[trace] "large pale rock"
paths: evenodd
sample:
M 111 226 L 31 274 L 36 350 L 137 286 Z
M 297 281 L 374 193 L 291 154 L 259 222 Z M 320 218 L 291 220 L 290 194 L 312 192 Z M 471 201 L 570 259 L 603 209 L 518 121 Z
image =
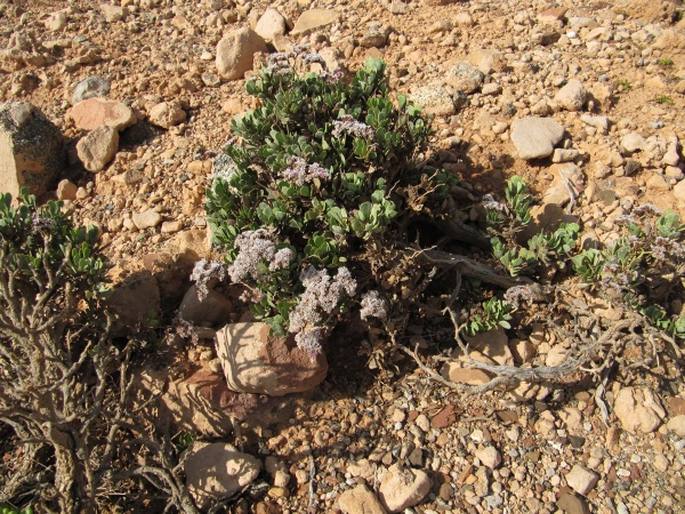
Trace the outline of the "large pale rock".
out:
M 640 389 L 632 387 L 624 387 L 618 393 L 614 401 L 614 412 L 621 423 L 624 430 L 633 433 L 649 433 L 654 431 L 660 425 L 666 414 L 658 398 L 653 392 L 648 389 Z
M 285 34 L 287 30 L 287 22 L 283 15 L 276 8 L 268 7 L 259 19 L 254 29 L 256 33 L 266 41 L 271 41 L 278 36 L 281 36 Z
M 195 443 L 188 458 L 185 463 L 186 486 L 200 508 L 205 510 L 213 501 L 227 498 L 252 482 L 259 474 L 261 467 L 261 462 L 253 456 L 239 451 L 230 444 L 218 443 Z
M 291 33 L 294 36 L 307 33 L 338 21 L 340 15 L 336 10 L 324 9 L 316 8 L 318 9 L 311 9 L 304 12 L 298 17 Z
M 593 488 L 599 479 L 599 475 L 579 464 L 575 464 L 571 470 L 566 476 L 567 484 L 578 493 L 584 496 Z
M 445 82 L 456 91 L 467 95 L 475 92 L 480 88 L 484 81 L 484 74 L 478 69 L 470 64 L 464 62 L 460 62 L 448 70 Z
M 270 327 L 264 322 L 230 323 L 216 333 L 216 349 L 223 368 L 229 388 L 238 392 L 245 392 L 278 396 L 311 390 L 325 379 L 328 367 L 325 355 L 321 354 L 314 359 L 305 352 L 294 346 L 286 338 L 270 337 Z
M 493 72 L 500 72 L 504 70 L 506 66 L 506 63 L 501 53 L 497 50 L 483 49 L 474 49 L 466 56 L 466 61 L 480 70 L 482 73 L 487 75 Z
M 513 355 L 508 345 L 508 338 L 503 328 L 499 328 L 480 333 L 472 337 L 468 338 L 468 342 L 470 349 L 475 350 L 481 353 L 489 359 L 500 365 L 505 365 L 512 366 L 514 363 Z
M 396 464 L 389 468 L 381 479 L 379 490 L 379 495 L 381 502 L 389 512 L 396 513 L 418 504 L 424 499 L 431 489 L 431 480 L 427 473 L 421 470 L 408 468 L 402 469 Z
M 361 484 L 342 493 L 338 499 L 338 504 L 341 511 L 345 514 L 386 514 L 385 510 L 373 492 L 365 484 Z
M 458 361 L 452 361 L 444 364 L 441 370 L 441 375 L 452 382 L 460 384 L 473 385 L 481 385 L 490 381 L 491 377 L 488 373 L 482 370 L 466 367 Z
M 223 37 L 219 42 L 216 49 L 216 65 L 219 75 L 223 78 L 229 80 L 234 80 L 242 78 L 246 72 L 252 69 L 254 54 L 260 52 L 266 52 L 267 48 L 264 39 L 255 32 L 249 28 L 245 27 L 236 30 Z
M 132 215 L 132 220 L 134 225 L 140 230 L 144 230 L 148 228 L 153 228 L 160 224 L 162 220 L 161 214 L 156 211 L 152 209 L 148 209 L 141 212 L 137 212 Z
M 131 108 L 120 102 L 99 97 L 93 97 L 80 101 L 68 110 L 66 116 L 68 120 L 71 120 L 78 129 L 91 131 L 103 126 L 107 126 L 119 131 L 123 130 L 135 124 L 136 120 L 135 114 Z
M 119 143 L 119 134 L 116 129 L 106 126 L 101 126 L 80 139 L 76 146 L 77 154 L 84 166 L 88 171 L 95 172 L 101 171 L 115 156 L 117 152 Z
M 26 187 L 31 194 L 40 195 L 49 190 L 63 168 L 65 161 L 65 155 L 62 136 L 58 128 L 45 117 L 42 112 L 30 104 L 22 102 L 15 102 L 0 105 L 0 192 L 18 196 L 21 187 Z
M 552 118 L 526 117 L 513 121 L 511 128 L 511 139 L 517 151 L 520 158 L 527 160 L 542 158 L 550 156 L 553 153 L 554 147 L 562 139 L 564 132 L 564 128 Z
M 461 103 L 466 99 L 452 88 L 444 84 L 440 81 L 427 84 L 417 88 L 409 95 L 409 99 L 420 107 L 427 114 L 438 116 L 446 116 L 456 113 Z

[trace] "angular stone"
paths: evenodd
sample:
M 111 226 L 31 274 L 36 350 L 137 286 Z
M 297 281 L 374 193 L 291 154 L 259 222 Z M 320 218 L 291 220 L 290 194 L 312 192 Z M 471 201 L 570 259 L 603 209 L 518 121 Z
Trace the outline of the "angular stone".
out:
M 550 169 L 554 178 L 552 183 L 544 193 L 542 201 L 544 205 L 551 204 L 562 206 L 566 205 L 572 199 L 570 191 L 578 195 L 584 190 L 584 176 L 580 168 L 572 163 L 554 164 Z
M 456 113 L 461 102 L 458 94 L 453 89 L 440 82 L 435 82 L 417 88 L 409 95 L 409 99 L 420 107 L 424 113 L 438 116 L 446 116 Z
M 588 92 L 580 81 L 576 79 L 571 79 L 558 91 L 554 98 L 555 102 L 562 108 L 569 111 L 581 111 L 587 102 L 588 96 Z
M 654 431 L 660 425 L 666 414 L 658 399 L 653 392 L 645 388 L 641 389 L 630 387 L 624 387 L 617 394 L 614 401 L 614 412 L 621 423 L 624 430 L 633 433 L 649 433 Z
M 340 15 L 337 11 L 328 9 L 310 9 L 301 14 L 296 21 L 291 34 L 294 36 L 304 34 L 338 21 Z
M 219 42 L 216 49 L 216 66 L 219 74 L 222 78 L 230 80 L 242 79 L 246 72 L 252 69 L 254 54 L 260 52 L 266 52 L 267 48 L 264 39 L 251 29 L 245 27 L 234 31 L 223 37 Z
M 186 486 L 201 510 L 207 508 L 213 501 L 227 498 L 248 485 L 258 476 L 261 468 L 261 462 L 251 455 L 240 452 L 230 444 L 218 443 L 195 443 L 185 463 Z
M 185 121 L 187 116 L 181 105 L 178 101 L 170 101 L 157 104 L 150 109 L 149 116 L 150 122 L 155 125 L 163 128 L 168 129 Z
M 57 127 L 48 120 L 40 110 L 28 103 L 20 102 L 0 104 L 0 192 L 9 193 L 14 197 L 18 196 L 21 188 L 25 186 L 31 194 L 41 195 L 49 190 L 63 168 L 66 156 L 61 133 Z
M 631 132 L 622 137 L 621 142 L 621 146 L 624 151 L 629 154 L 645 149 L 647 146 L 647 142 L 641 135 L 636 132 Z
M 513 356 L 508 345 L 508 338 L 503 328 L 498 328 L 489 331 L 480 333 L 472 337 L 468 338 L 468 343 L 470 348 L 479 352 L 496 363 L 502 365 L 512 366 L 514 362 Z
M 470 64 L 463 62 L 457 64 L 449 70 L 448 70 L 445 82 L 456 91 L 467 95 L 475 92 L 482 86 L 485 76 L 481 71 Z
M 493 72 L 500 72 L 504 70 L 506 66 L 506 63 L 502 55 L 499 51 L 486 49 L 473 49 L 467 56 L 466 61 L 477 68 L 481 72 L 486 75 L 487 75 Z
M 499 452 L 496 448 L 492 446 L 488 446 L 480 449 L 475 452 L 475 456 L 480 460 L 482 464 L 491 469 L 495 469 L 500 465 L 502 460 L 501 456 Z
M 670 419 L 666 425 L 667 430 L 674 433 L 680 437 L 685 437 L 685 415 L 678 415 Z
M 90 131 L 105 126 L 121 131 L 133 125 L 137 121 L 134 113 L 131 108 L 120 102 L 99 97 L 94 97 L 80 101 L 67 111 L 66 118 L 72 121 L 78 129 Z
M 268 7 L 259 19 L 254 29 L 256 33 L 266 41 L 271 41 L 278 36 L 281 36 L 285 34 L 287 30 L 287 23 L 285 18 L 276 8 Z
M 230 323 L 216 333 L 216 349 L 223 368 L 229 388 L 235 391 L 279 396 L 311 390 L 322 382 L 326 377 L 328 365 L 325 355 L 321 354 L 314 359 L 304 351 L 296 347 L 287 338 L 270 337 L 270 327 L 263 322 Z
M 73 201 L 76 197 L 77 190 L 77 186 L 67 179 L 62 179 L 58 184 L 56 191 L 56 195 L 59 200 L 68 200 Z
M 570 492 L 561 493 L 557 502 L 557 507 L 566 514 L 590 514 L 590 510 L 586 501 L 582 498 Z
M 80 139 L 76 146 L 78 156 L 86 169 L 94 173 L 102 170 L 115 156 L 118 150 L 119 140 L 119 134 L 116 129 L 106 126 L 101 126 Z
M 345 514 L 386 514 L 385 510 L 373 492 L 365 484 L 361 484 L 344 492 L 338 497 L 338 504 L 341 511 Z
M 566 481 L 571 488 L 578 493 L 584 496 L 589 492 L 590 492 L 597 482 L 599 477 L 596 473 L 587 469 L 579 464 L 575 464 L 571 470 L 566 476 Z
M 564 128 L 552 118 L 526 117 L 513 121 L 511 128 L 511 139 L 517 151 L 520 158 L 527 160 L 542 158 L 550 156 L 553 152 L 555 145 L 560 142 L 564 134 Z
M 389 512 L 394 513 L 400 512 L 421 502 L 430 491 L 432 485 L 431 480 L 427 473 L 421 470 L 409 468 L 402 469 L 396 464 L 388 469 L 381 479 L 379 490 L 379 497 L 382 503 Z

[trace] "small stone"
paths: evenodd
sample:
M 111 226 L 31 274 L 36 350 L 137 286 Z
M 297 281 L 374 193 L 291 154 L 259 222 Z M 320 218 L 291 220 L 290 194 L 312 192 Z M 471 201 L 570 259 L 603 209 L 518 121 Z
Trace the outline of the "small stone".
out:
M 296 21 L 291 34 L 294 36 L 301 35 L 334 23 L 338 20 L 340 15 L 337 11 L 328 9 L 310 9 L 301 14 Z
M 386 472 L 381 479 L 379 490 L 379 495 L 381 502 L 387 510 L 393 513 L 400 512 L 421 502 L 429 492 L 432 486 L 430 478 L 427 473 L 419 469 L 406 468 L 402 469 L 395 463 Z
M 579 150 L 575 149 L 570 149 L 556 148 L 553 153 L 552 162 L 555 163 L 562 163 L 571 162 L 577 159 L 581 154 Z
M 59 200 L 68 200 L 73 201 L 76 197 L 77 190 L 77 186 L 67 179 L 62 179 L 58 184 L 56 191 L 56 195 Z
M 484 81 L 485 75 L 481 71 L 470 64 L 463 62 L 457 64 L 448 71 L 445 82 L 456 91 L 467 95 L 475 92 L 480 88 Z
M 685 437 L 685 415 L 679 415 L 674 417 L 669 420 L 666 426 L 667 430 L 674 433 L 680 437 Z
M 361 484 L 344 492 L 338 497 L 338 505 L 341 511 L 345 514 L 385 514 L 385 510 L 373 492 L 365 484 Z
M 187 116 L 179 101 L 170 101 L 157 104 L 150 109 L 149 116 L 150 122 L 155 125 L 163 128 L 168 129 L 185 121 Z
M 590 514 L 591 512 L 585 499 L 569 492 L 563 492 L 557 501 L 557 507 L 566 514 Z
M 123 7 L 110 4 L 101 4 L 100 7 L 101 11 L 106 22 L 111 23 L 123 20 L 126 13 Z
M 214 501 L 227 498 L 248 485 L 257 478 L 261 467 L 260 461 L 251 455 L 240 452 L 232 445 L 221 443 L 195 443 L 184 465 L 187 488 L 201 509 L 205 509 Z
M 576 165 L 572 163 L 554 164 L 551 169 L 554 178 L 552 183 L 544 193 L 542 201 L 544 205 L 555 204 L 561 206 L 567 205 L 572 198 L 569 192 L 570 190 L 580 194 L 584 189 L 584 176 L 580 168 Z
M 424 414 L 420 414 L 414 421 L 415 425 L 425 433 L 427 433 L 430 429 L 430 421 L 426 415 Z
M 88 171 L 95 172 L 101 171 L 115 156 L 118 150 L 119 140 L 119 134 L 117 130 L 108 126 L 102 126 L 90 132 L 87 135 L 80 139 L 76 146 L 77 154 L 84 166 Z
M 587 102 L 588 92 L 580 81 L 575 79 L 572 79 L 556 93 L 554 100 L 557 104 L 564 109 L 570 111 L 581 111 Z
M 179 232 L 182 228 L 182 223 L 178 221 L 166 221 L 162 223 L 161 232 L 169 234 Z
M 444 365 L 441 371 L 442 376 L 453 382 L 458 384 L 475 385 L 481 385 L 489 382 L 491 378 L 489 374 L 482 370 L 464 367 L 460 362 L 449 362 Z
M 599 115 L 583 114 L 580 118 L 582 122 L 601 131 L 604 135 L 608 132 L 609 126 L 609 121 L 608 117 Z
M 566 480 L 569 486 L 578 493 L 584 496 L 594 487 L 600 477 L 595 473 L 576 463 L 571 470 L 566 476 Z
M 136 117 L 132 109 L 120 102 L 98 97 L 94 97 L 80 101 L 67 111 L 66 118 L 72 121 L 78 129 L 90 131 L 104 126 L 113 128 L 116 130 L 121 131 L 131 126 L 136 122 Z
M 272 41 L 275 37 L 286 34 L 287 26 L 286 19 L 276 8 L 268 7 L 259 19 L 254 29 L 256 33 L 266 41 Z
M 460 103 L 460 99 L 459 94 L 449 87 L 439 82 L 435 82 L 419 87 L 412 91 L 409 97 L 411 101 L 421 107 L 424 113 L 438 116 L 446 116 L 456 113 Z
M 475 456 L 480 460 L 482 464 L 491 469 L 497 468 L 501 463 L 501 456 L 498 450 L 492 446 L 490 446 L 480 449 L 475 452 Z
M 645 388 L 641 389 L 630 387 L 624 387 L 617 394 L 614 401 L 614 412 L 621 423 L 624 430 L 633 433 L 649 433 L 654 431 L 660 425 L 666 414 L 657 396 L 651 391 Z
M 624 136 L 621 140 L 621 146 L 624 151 L 629 154 L 645 149 L 647 145 L 647 143 L 641 135 L 636 132 L 630 132 Z
M 488 75 L 494 72 L 503 72 L 506 66 L 506 63 L 501 53 L 495 50 L 487 49 L 474 49 L 467 55 L 466 60 L 468 63 L 474 66 L 485 75 Z
M 72 105 L 75 105 L 84 100 L 96 97 L 105 97 L 110 94 L 111 86 L 110 81 L 103 77 L 99 76 L 89 76 L 77 83 L 73 91 L 71 101 Z
M 49 15 L 49 17 L 45 20 L 44 24 L 47 30 L 55 32 L 61 30 L 66 26 L 67 22 L 67 14 L 63 11 L 58 11 Z
M 681 203 L 685 203 L 685 180 L 682 180 L 676 184 L 673 189 L 673 194 Z
M 161 222 L 162 218 L 160 214 L 152 209 L 147 210 L 142 212 L 132 214 L 132 220 L 135 226 L 140 230 L 156 227 Z
M 195 326 L 210 327 L 223 325 L 228 322 L 233 309 L 231 301 L 222 294 L 209 287 L 205 295 L 200 295 L 199 291 L 196 285 L 192 285 L 185 294 L 179 308 L 179 318 Z
M 216 52 L 216 65 L 219 75 L 226 80 L 234 80 L 243 78 L 246 72 L 252 70 L 254 54 L 261 52 L 266 52 L 267 48 L 264 39 L 251 29 L 245 27 L 233 31 L 223 37 L 217 45 Z
M 497 364 L 510 366 L 514 364 L 514 359 L 508 344 L 508 337 L 502 328 L 497 328 L 486 332 L 482 332 L 472 337 L 469 337 L 467 341 L 471 349 L 476 350 Z
M 553 153 L 555 145 L 560 142 L 564 134 L 564 129 L 561 125 L 551 118 L 527 117 L 513 121 L 511 129 L 511 139 L 517 151 L 520 158 L 527 160 L 542 158 L 550 156 Z
M 65 151 L 61 132 L 40 110 L 28 103 L 20 102 L 0 104 L 0 191 L 17 197 L 22 187 L 27 188 L 30 193 L 39 196 L 51 189 L 65 164 Z

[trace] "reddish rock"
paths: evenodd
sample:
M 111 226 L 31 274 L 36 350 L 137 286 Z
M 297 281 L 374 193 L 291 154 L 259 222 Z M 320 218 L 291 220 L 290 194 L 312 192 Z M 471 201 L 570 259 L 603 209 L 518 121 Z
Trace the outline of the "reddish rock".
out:
M 66 116 L 68 120 L 72 120 L 75 126 L 82 130 L 93 130 L 103 126 L 110 127 L 120 131 L 136 123 L 136 118 L 131 108 L 120 102 L 99 97 L 94 97 L 81 101 L 68 110 Z
M 436 414 L 432 417 L 431 422 L 431 427 L 439 429 L 445 428 L 456 422 L 458 418 L 454 405 L 449 404 L 444 407 Z
M 262 394 L 273 396 L 282 396 L 290 393 L 303 392 L 313 389 L 325 379 L 329 367 L 324 353 L 314 358 L 295 346 L 289 338 L 270 337 L 271 328 L 266 324 L 254 322 L 228 324 L 216 333 L 216 349 L 223 368 L 229 388 L 235 391 Z

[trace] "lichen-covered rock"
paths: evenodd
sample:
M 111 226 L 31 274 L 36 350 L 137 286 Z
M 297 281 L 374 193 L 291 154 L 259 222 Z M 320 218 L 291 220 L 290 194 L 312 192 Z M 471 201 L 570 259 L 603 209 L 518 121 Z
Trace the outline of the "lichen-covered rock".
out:
M 31 194 L 40 195 L 49 190 L 63 168 L 65 161 L 65 154 L 62 133 L 40 110 L 28 103 L 22 102 L 13 102 L 0 105 L 0 192 L 9 193 L 16 197 L 19 193 L 21 187 L 26 187 Z
M 271 336 L 269 324 L 256 322 L 230 323 L 216 333 L 216 350 L 224 371 L 229 388 L 235 391 L 279 396 L 311 390 L 325 379 L 329 367 L 325 355 L 321 354 L 314 358 L 291 343 L 290 339 Z

